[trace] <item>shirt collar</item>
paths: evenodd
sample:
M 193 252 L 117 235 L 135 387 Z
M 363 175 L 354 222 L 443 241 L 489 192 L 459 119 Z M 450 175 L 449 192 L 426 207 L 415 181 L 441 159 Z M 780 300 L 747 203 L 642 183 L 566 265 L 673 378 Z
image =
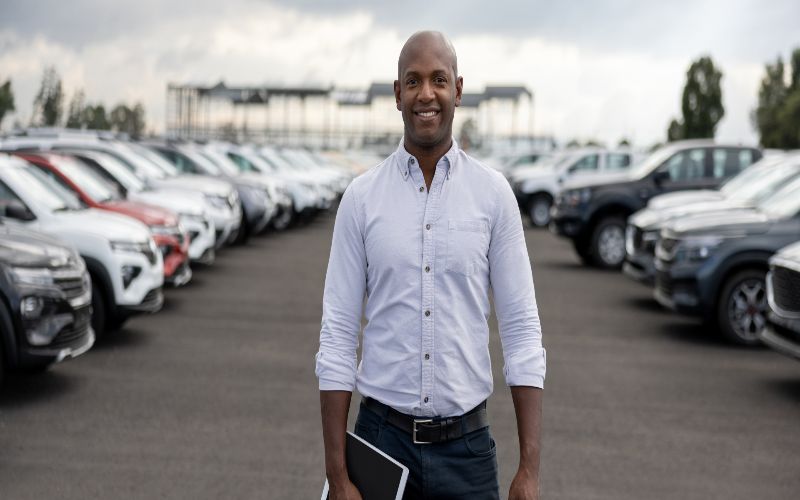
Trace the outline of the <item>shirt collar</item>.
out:
M 410 169 L 412 166 L 416 166 L 416 159 L 408 152 L 404 146 L 404 140 L 402 137 L 395 153 L 397 160 L 397 165 L 404 180 L 407 179 L 410 174 Z M 459 147 L 457 142 L 454 137 L 450 148 L 443 157 L 447 163 L 447 173 L 446 175 L 448 179 L 452 176 L 459 150 Z

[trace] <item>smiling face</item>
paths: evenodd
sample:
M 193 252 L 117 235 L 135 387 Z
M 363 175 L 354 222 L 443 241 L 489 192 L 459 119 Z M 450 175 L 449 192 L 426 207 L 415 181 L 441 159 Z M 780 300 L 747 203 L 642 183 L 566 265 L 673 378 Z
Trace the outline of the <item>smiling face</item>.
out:
M 430 32 L 423 32 L 412 36 L 403 48 L 398 63 L 398 79 L 394 83 L 397 109 L 401 111 L 404 123 L 406 147 L 412 149 L 433 150 L 439 147 L 449 147 L 452 134 L 452 125 L 455 108 L 460 105 L 463 83 L 463 79 L 457 76 L 456 60 L 454 51 L 442 34 Z

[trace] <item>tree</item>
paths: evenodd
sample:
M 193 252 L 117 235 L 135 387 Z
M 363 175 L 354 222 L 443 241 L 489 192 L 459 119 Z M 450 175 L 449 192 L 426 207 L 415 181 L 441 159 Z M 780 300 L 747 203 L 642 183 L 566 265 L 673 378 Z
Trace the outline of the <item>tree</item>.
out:
M 668 140 L 703 138 L 713 138 L 715 134 L 715 129 L 725 112 L 722 102 L 721 82 L 722 74 L 715 66 L 710 57 L 704 56 L 692 63 L 686 74 L 686 83 L 683 91 L 681 103 L 682 121 L 672 120 L 668 129 Z
M 41 85 L 34 102 L 35 123 L 44 126 L 57 126 L 61 117 L 64 97 L 61 79 L 53 66 L 49 66 L 44 72 Z
M 631 144 L 629 140 L 623 136 L 618 143 L 618 147 L 629 147 Z
M 572 139 L 567 143 L 566 148 L 569 149 L 576 148 L 580 147 L 580 144 L 578 140 L 576 139 Z
M 83 90 L 77 90 L 73 96 L 68 108 L 68 111 L 66 125 L 67 128 L 81 128 L 84 126 L 84 122 L 85 96 Z
M 13 92 L 11 86 L 11 80 L 7 80 L 0 88 L 0 127 L 2 124 L 3 119 L 7 112 L 15 111 L 14 98 Z
M 770 148 L 792 149 L 800 147 L 800 48 L 794 50 L 790 58 L 789 81 L 786 85 L 785 67 L 780 57 L 772 64 L 765 64 L 765 74 L 760 85 L 757 108 L 752 112 L 751 118 L 760 135 L 760 142 L 763 147 Z
M 104 106 L 101 103 L 96 105 L 88 105 L 83 109 L 81 121 L 81 126 L 93 130 L 110 130 L 111 124 L 107 116 Z
M 124 104 L 117 105 L 110 113 L 110 120 L 111 128 L 118 132 L 127 133 L 132 139 L 137 139 L 142 136 L 145 129 L 145 112 L 143 107 L 139 102 L 131 108 Z

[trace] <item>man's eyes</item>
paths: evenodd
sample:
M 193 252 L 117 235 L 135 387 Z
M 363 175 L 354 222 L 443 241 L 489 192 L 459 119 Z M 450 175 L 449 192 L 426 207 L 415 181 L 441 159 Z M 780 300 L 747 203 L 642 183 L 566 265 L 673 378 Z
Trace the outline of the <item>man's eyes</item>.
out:
M 433 82 L 438 85 L 443 85 L 447 84 L 447 79 L 443 77 L 438 77 L 434 78 Z M 409 79 L 406 81 L 406 85 L 411 86 L 417 85 L 420 82 L 416 79 Z

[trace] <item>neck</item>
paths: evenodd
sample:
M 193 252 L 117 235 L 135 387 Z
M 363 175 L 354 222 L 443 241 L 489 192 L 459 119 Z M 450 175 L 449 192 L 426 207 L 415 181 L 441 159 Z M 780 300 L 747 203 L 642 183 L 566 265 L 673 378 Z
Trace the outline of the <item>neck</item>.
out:
M 407 152 L 416 158 L 424 174 L 429 173 L 432 175 L 439 160 L 445 155 L 452 145 L 452 138 L 447 141 L 429 148 L 411 144 L 406 140 L 404 140 L 404 146 Z

